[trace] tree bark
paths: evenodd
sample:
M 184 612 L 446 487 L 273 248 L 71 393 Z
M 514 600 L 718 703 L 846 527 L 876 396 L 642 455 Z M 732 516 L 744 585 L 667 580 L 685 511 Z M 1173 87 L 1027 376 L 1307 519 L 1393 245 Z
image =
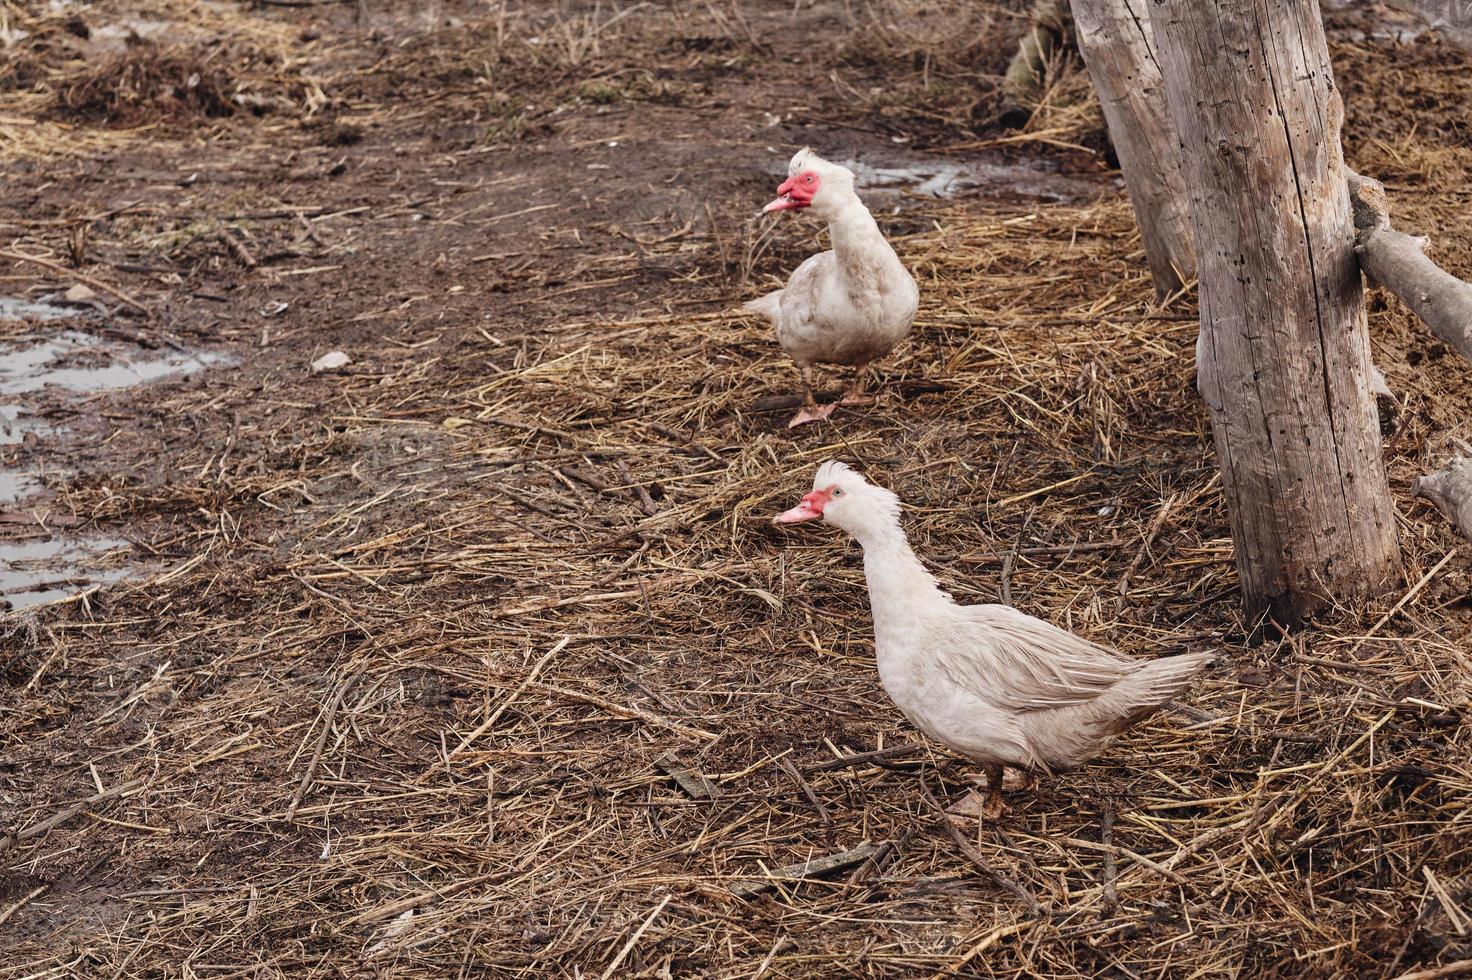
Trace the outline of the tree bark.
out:
M 1401 233 L 1392 228 L 1383 186 L 1377 181 L 1348 171 L 1348 182 L 1353 207 L 1358 251 L 1362 268 L 1373 279 L 1383 285 L 1404 302 L 1438 338 L 1472 362 L 1472 283 L 1465 282 L 1443 271 L 1425 253 L 1426 240 Z
M 1157 296 L 1163 297 L 1180 289 L 1195 275 L 1195 255 L 1178 143 L 1168 111 L 1145 0 L 1071 0 L 1078 46 L 1099 99 L 1141 233 Z
M 1374 401 L 1369 392 L 1371 361 L 1340 139 L 1342 105 L 1335 89 L 1316 0 L 1154 0 L 1151 15 L 1170 112 L 1181 141 L 1183 170 L 1195 235 L 1203 338 L 1198 374 L 1220 460 L 1239 574 L 1249 617 L 1268 611 L 1282 623 L 1294 622 L 1330 603 L 1383 591 L 1401 574 L 1394 515 L 1383 466 Z

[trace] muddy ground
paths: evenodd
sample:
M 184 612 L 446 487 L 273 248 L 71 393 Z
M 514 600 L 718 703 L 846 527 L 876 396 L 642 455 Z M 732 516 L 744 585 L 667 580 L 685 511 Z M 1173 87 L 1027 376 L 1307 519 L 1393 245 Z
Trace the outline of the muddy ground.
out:
M 1403 404 L 1386 408 L 1386 449 L 1412 587 L 1282 640 L 1248 644 L 1207 425 L 1192 392 L 1193 297 L 1154 304 L 1134 228 L 1080 69 L 1061 61 L 1024 131 L 997 126 L 997 83 L 1021 23 L 1004 5 L 812 2 L 598 5 L 140 3 L 7 4 L 0 86 L 0 346 L 0 588 L 10 606 L 0 631 L 0 976 L 453 976 L 1392 975 L 1472 958 L 1467 546 L 1410 487 L 1472 418 L 1464 367 L 1386 295 L 1371 298 L 1375 355 Z M 917 546 L 960 599 L 1014 604 L 1143 657 L 1208 648 L 1224 654 L 1184 710 L 1149 723 L 1080 775 L 1013 796 L 1002 823 L 958 841 L 935 806 L 964 791 L 967 767 L 921 742 L 879 691 L 855 550 L 831 534 L 769 527 L 830 455 L 858 461 L 905 496 Z M 813 223 L 759 218 L 792 150 L 806 142 L 859 168 L 864 193 L 922 284 L 916 337 L 882 367 L 882 398 L 795 433 L 783 427 L 797 379 L 762 325 L 735 311 L 817 247 Z M 1434 236 L 1439 260 L 1465 277 L 1472 269 L 1466 52 L 1374 7 L 1330 19 L 1352 164 L 1387 181 L 1399 223 Z M 849 858 L 805 883 L 772 872 L 832 854 Z M 351 363 L 319 374 L 309 365 L 336 350 Z

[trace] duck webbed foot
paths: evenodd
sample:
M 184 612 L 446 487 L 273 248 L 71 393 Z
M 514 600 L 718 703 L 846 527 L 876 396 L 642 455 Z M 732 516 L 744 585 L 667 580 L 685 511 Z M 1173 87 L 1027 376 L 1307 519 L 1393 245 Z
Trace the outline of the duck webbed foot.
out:
M 793 428 L 811 422 L 823 420 L 829 418 L 837 407 L 836 403 L 830 403 L 826 405 L 820 405 L 815 403 L 811 405 L 804 405 L 794 417 L 788 422 L 788 428 Z
M 1004 779 L 1004 766 L 983 766 L 984 774 L 973 777 L 974 787 L 959 801 L 947 809 L 947 814 L 965 818 L 974 818 L 981 822 L 995 821 L 1009 810 L 1001 796 Z M 984 786 L 986 791 L 981 791 Z
M 836 407 L 835 403 L 824 405 L 818 404 L 814 396 L 812 386 L 812 368 L 808 364 L 800 367 L 802 377 L 804 400 L 803 406 L 795 416 L 788 423 L 789 429 L 808 423 L 826 419 L 831 416 Z

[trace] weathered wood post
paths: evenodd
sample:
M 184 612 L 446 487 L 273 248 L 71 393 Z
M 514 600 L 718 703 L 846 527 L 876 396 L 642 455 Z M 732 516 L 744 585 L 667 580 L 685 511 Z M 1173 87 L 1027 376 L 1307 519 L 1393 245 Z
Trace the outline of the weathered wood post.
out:
M 1138 223 L 1157 295 L 1162 297 L 1179 289 L 1195 275 L 1193 237 L 1181 168 L 1179 145 L 1169 115 L 1145 0 L 1071 0 L 1078 46 L 1096 91 Z
M 1375 406 L 1369 390 L 1370 353 L 1340 137 L 1342 106 L 1334 86 L 1317 0 L 1152 0 L 1150 13 L 1171 116 L 1181 143 L 1183 171 L 1195 233 L 1203 337 L 1198 377 L 1209 412 L 1222 471 L 1244 600 L 1249 616 L 1268 610 L 1283 623 L 1298 620 L 1329 603 L 1380 592 L 1402 573 L 1393 510 L 1383 466 Z

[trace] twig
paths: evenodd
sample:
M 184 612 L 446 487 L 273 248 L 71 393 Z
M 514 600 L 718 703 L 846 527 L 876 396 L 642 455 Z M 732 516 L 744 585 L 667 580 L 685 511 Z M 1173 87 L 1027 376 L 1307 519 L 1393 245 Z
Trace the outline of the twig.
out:
M 95 278 L 63 266 L 50 260 L 9 250 L 0 250 L 0 258 L 7 258 L 15 261 L 32 263 L 105 292 L 147 316 L 152 316 L 152 310 L 125 292 Z
M 394 918 L 406 911 L 425 905 L 437 899 L 447 898 L 478 885 L 497 883 L 517 876 L 518 871 L 498 871 L 471 878 L 459 880 L 439 889 L 432 889 L 361 913 L 343 922 L 344 926 L 368 924 Z
M 218 234 L 219 238 L 245 267 L 252 270 L 256 269 L 258 265 L 257 261 L 251 254 L 243 243 L 230 233 L 229 229 L 221 229 Z
M 1160 508 L 1153 519 L 1141 543 L 1140 549 L 1120 579 L 1117 588 L 1120 597 L 1127 595 L 1131 577 L 1139 568 L 1173 508 L 1179 496 L 1173 493 Z
M 954 842 L 961 851 L 983 875 L 1018 898 L 1026 904 L 1031 914 L 1036 915 L 1040 913 L 1040 906 L 1035 897 L 1019 884 L 1006 875 L 992 867 L 982 854 L 970 843 L 951 820 L 929 789 L 926 781 L 922 778 L 919 783 L 927 801 L 935 811 Z
M 790 761 L 784 759 L 777 764 L 795 781 L 810 804 L 817 812 L 825 827 L 831 829 L 833 822 L 831 816 L 826 808 L 819 799 L 812 787 Z
M 656 756 L 654 761 L 659 768 L 672 778 L 685 793 L 695 799 L 712 799 L 720 795 L 720 788 L 703 774 L 682 763 L 676 753 L 671 750 Z
M 658 508 L 644 484 L 636 480 L 625 461 L 620 460 L 619 465 L 621 474 L 626 484 L 632 487 L 635 491 L 642 510 L 648 516 L 653 516 L 658 513 Z
M 1472 959 L 1464 959 L 1437 967 L 1404 973 L 1393 979 L 1396 980 L 1439 980 L 1443 978 L 1466 973 L 1472 973 Z
M 69 820 L 84 811 L 89 807 L 130 793 L 142 786 L 146 780 L 140 777 L 98 793 L 47 818 L 0 839 L 0 853 L 3 853 L 18 842 L 45 832 Z
M 988 933 L 958 959 L 932 975 L 928 980 L 938 980 L 953 975 L 969 963 L 977 956 L 1002 939 L 1024 932 L 1037 924 L 1038 920 L 1033 919 L 997 928 Z
M 637 929 L 620 951 L 601 976 L 599 980 L 609 980 L 627 955 L 664 908 L 674 896 L 667 894 Z
M 1017 554 L 1028 528 L 1037 509 L 1035 503 L 1029 510 L 1020 527 L 1013 546 L 1004 556 L 999 579 L 1002 602 L 1007 605 L 1013 605 L 1010 581 Z
M 774 888 L 779 884 L 800 882 L 811 879 L 816 879 L 860 865 L 880 852 L 880 846 L 866 842 L 851 849 L 771 871 L 764 879 L 736 884 L 731 887 L 731 894 L 738 898 L 749 898 Z
M 906 744 L 868 752 L 859 753 L 803 767 L 803 772 L 808 773 L 838 769 L 850 768 L 872 762 L 917 754 L 925 751 L 924 745 Z
M 0 914 L 0 925 L 4 925 L 12 916 L 32 900 L 43 893 L 50 887 L 49 882 L 36 887 Z
M 505 698 L 485 721 L 462 739 L 458 746 L 449 753 L 449 757 L 453 757 L 492 727 L 507 707 L 517 699 L 536 678 L 544 666 L 557 654 L 566 647 L 571 640 L 571 636 L 565 636 L 548 651 L 535 665 L 522 682 L 509 696 Z
M 1420 591 L 1458 552 L 1458 548 L 1453 548 L 1431 569 L 1386 613 L 1374 624 L 1368 632 L 1359 638 L 1349 652 L 1351 656 L 1358 651 L 1363 644 L 1370 639 L 1413 598 L 1417 595 Z
M 337 712 L 347 691 L 356 679 L 355 675 L 345 682 L 338 685 L 333 697 L 324 714 L 322 725 L 310 759 L 286 812 L 285 819 L 288 823 L 292 821 L 303 797 L 316 772 Z
M 1039 546 L 1011 549 L 1011 553 L 1021 556 L 1046 556 L 1059 554 L 1080 553 L 1117 549 L 1127 543 L 1125 539 L 1115 538 L 1103 541 L 1075 543 L 1049 546 Z M 1005 558 L 1005 552 L 1002 556 L 995 553 L 986 554 L 966 553 L 957 556 L 955 560 L 968 563 L 991 563 Z
M 548 684 L 535 683 L 534 689 L 594 705 L 603 709 L 617 716 L 644 721 L 687 736 L 711 740 L 719 738 L 717 734 L 688 726 L 672 721 L 652 712 L 619 704 L 597 695 L 586 693 Z

